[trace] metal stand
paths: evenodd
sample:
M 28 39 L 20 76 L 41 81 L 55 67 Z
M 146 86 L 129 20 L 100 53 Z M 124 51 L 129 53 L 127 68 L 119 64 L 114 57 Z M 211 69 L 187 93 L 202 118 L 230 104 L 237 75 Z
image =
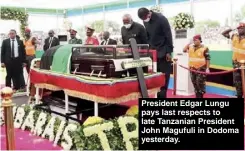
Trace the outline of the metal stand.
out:
M 9 150 L 15 150 L 15 140 L 13 116 L 13 104 L 11 99 L 13 94 L 13 90 L 9 87 L 6 87 L 1 90 L 1 96 L 3 100 L 2 101 L 2 105 L 4 108 L 4 116 L 5 124 L 6 142 L 6 149 Z

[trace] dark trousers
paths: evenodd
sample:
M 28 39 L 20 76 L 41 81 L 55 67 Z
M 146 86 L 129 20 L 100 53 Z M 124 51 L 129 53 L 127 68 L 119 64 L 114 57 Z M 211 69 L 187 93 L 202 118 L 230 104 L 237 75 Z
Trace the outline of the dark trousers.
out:
M 167 93 L 169 82 L 170 76 L 172 69 L 172 62 L 166 61 L 166 57 L 165 56 L 162 58 L 158 58 L 157 63 L 157 71 L 160 72 L 164 73 L 165 75 L 165 85 L 161 87 L 161 89 L 159 93 L 157 95 L 158 98 L 167 98 Z
M 26 68 L 28 74 L 29 74 L 31 63 L 34 58 L 35 58 L 35 55 L 27 55 L 26 58 L 27 63 Z
M 23 69 L 21 60 L 18 58 L 12 58 L 11 61 L 5 64 L 7 73 L 6 78 L 5 84 L 7 87 L 11 87 L 11 81 L 13 81 L 13 86 L 15 87 L 12 87 L 16 90 L 20 89 L 20 88 L 24 87 L 22 80 L 21 82 L 22 77 L 24 80 L 23 73 Z
M 202 98 L 204 93 L 206 93 L 206 76 L 205 74 L 201 74 L 193 72 L 190 72 L 191 80 L 193 84 L 195 91 L 196 97 L 199 98 L 201 97 Z M 197 69 L 193 68 L 190 69 L 203 72 L 207 71 L 206 70 L 206 66 L 204 66 Z
M 233 82 L 236 89 L 237 95 L 238 98 L 242 98 L 243 96 L 243 92 L 242 81 L 242 77 L 241 70 L 237 70 L 239 71 L 234 71 L 233 74 Z M 234 68 L 238 68 L 242 66 L 241 65 L 238 61 L 233 61 L 233 66 Z

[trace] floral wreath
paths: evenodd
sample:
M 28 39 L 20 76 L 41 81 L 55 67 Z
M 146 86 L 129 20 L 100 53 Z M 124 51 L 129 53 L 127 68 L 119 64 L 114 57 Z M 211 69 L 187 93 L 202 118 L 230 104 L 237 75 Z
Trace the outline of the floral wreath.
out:
M 1 14 L 1 19 L 6 20 L 18 20 L 20 22 L 20 26 L 21 36 L 24 36 L 25 29 L 28 25 L 28 14 L 24 11 L 20 9 L 6 8 L 1 8 L 1 9 L 0 13 L 1 12 L 0 16 Z
M 54 145 L 61 145 L 64 150 L 138 150 L 138 109 L 136 106 L 132 107 L 127 111 L 126 115 L 113 119 L 109 120 L 105 120 L 99 117 L 90 117 L 85 121 L 83 125 L 72 123 L 59 119 L 58 117 L 52 116 L 49 113 L 34 109 L 32 106 L 26 105 L 20 106 L 14 106 L 13 109 L 14 123 L 14 127 L 20 129 L 29 131 L 31 134 L 36 135 L 53 142 Z M 0 125 L 4 125 L 4 111 L 1 107 L 0 114 L 1 112 L 0 121 Z
M 174 17 L 174 22 L 173 27 L 174 25 L 175 30 L 179 30 L 183 29 L 194 28 L 195 22 L 193 16 L 187 13 L 179 13 L 178 15 Z

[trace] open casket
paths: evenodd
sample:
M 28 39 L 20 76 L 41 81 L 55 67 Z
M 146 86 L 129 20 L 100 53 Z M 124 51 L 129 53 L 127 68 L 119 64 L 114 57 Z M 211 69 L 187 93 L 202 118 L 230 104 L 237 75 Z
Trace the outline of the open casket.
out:
M 152 67 L 152 58 L 151 60 L 152 55 L 149 51 L 149 45 L 137 45 L 138 49 L 139 49 L 140 61 L 137 62 L 133 61 L 133 57 L 131 49 L 128 45 L 120 45 L 116 46 L 116 45 L 101 46 L 83 45 L 79 45 L 81 46 L 76 46 L 72 48 L 71 67 L 71 73 L 79 75 L 84 75 L 101 77 L 108 78 L 115 77 L 120 78 L 132 76 L 136 76 L 136 67 L 141 66 L 144 73 L 148 73 L 150 68 Z

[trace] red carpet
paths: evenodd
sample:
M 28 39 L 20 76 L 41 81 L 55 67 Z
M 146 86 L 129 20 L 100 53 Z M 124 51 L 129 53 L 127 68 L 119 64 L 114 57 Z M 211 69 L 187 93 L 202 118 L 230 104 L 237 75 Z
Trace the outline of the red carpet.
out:
M 29 131 L 23 131 L 20 129 L 15 129 L 15 140 L 16 150 L 63 150 L 62 148 L 58 146 L 54 147 L 53 144 L 53 142 L 48 141 L 50 140 L 44 139 L 43 138 L 36 136 L 32 135 L 31 136 Z M 0 150 L 6 150 L 6 143 L 5 128 L 3 125 L 1 128 L 1 143 Z

